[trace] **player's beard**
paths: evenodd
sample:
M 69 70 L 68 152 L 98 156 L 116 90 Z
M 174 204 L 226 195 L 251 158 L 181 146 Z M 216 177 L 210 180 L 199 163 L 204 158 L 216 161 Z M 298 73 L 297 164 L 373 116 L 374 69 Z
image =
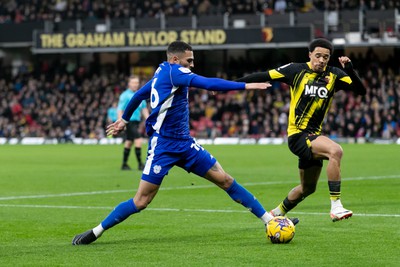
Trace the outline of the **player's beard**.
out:
M 315 72 L 319 72 L 319 73 L 324 71 L 325 65 L 323 64 L 315 64 L 314 69 Z

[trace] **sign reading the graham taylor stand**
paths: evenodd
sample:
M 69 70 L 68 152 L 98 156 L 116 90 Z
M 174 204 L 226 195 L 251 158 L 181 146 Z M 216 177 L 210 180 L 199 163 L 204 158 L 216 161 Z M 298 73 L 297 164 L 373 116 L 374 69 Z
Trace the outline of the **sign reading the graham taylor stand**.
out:
M 33 53 L 56 53 L 97 52 L 108 51 L 110 52 L 125 51 L 164 50 L 167 45 L 173 41 L 178 40 L 184 41 L 198 48 L 209 49 L 210 45 L 213 49 L 234 47 L 235 48 L 260 48 L 275 44 L 289 43 L 307 43 L 313 38 L 311 27 L 266 27 L 262 28 L 232 29 L 198 29 L 176 30 L 159 30 L 96 32 L 86 32 L 74 33 L 70 32 L 52 33 L 34 32 Z

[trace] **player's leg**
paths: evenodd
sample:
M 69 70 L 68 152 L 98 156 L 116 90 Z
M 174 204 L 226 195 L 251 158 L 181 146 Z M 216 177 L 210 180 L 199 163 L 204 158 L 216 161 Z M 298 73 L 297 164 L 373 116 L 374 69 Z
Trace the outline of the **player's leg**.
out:
M 131 215 L 139 212 L 147 207 L 147 206 L 153 199 L 157 193 L 160 185 L 141 180 L 139 186 L 138 190 L 134 198 L 121 203 L 117 206 L 114 209 L 98 226 L 83 233 L 75 236 L 72 242 L 73 245 L 82 245 L 89 244 L 93 242 L 99 238 L 103 233 L 103 232 L 120 223 L 126 219 Z
M 144 169 L 144 165 L 142 161 L 141 154 L 141 152 L 143 140 L 141 137 L 139 137 L 134 140 L 135 153 L 138 164 L 138 170 L 142 170 Z
M 312 151 L 316 158 L 327 158 L 329 161 L 327 167 L 327 172 L 328 184 L 330 192 L 331 206 L 331 212 L 330 212 L 332 220 L 335 221 L 346 219 L 352 216 L 352 211 L 344 208 L 341 202 L 341 175 L 340 168 L 341 160 L 343 155 L 343 151 L 340 145 L 336 143 L 327 137 L 323 136 L 320 136 L 311 142 L 312 146 Z
M 132 145 L 132 141 L 130 140 L 126 140 L 124 143 L 123 157 L 123 161 L 121 169 L 124 170 L 131 170 L 130 165 L 129 167 L 128 162 L 131 150 Z
M 156 136 L 151 136 L 148 151 L 148 159 L 146 163 L 146 167 L 143 172 L 139 187 L 134 198 L 121 203 L 96 227 L 76 236 L 71 243 L 74 245 L 89 244 L 95 241 L 106 230 L 123 221 L 131 215 L 140 211 L 147 207 L 147 206 L 156 195 L 164 177 L 175 163 L 176 159 L 169 157 L 168 149 L 171 145 L 167 142 L 161 140 Z
M 212 182 L 222 189 L 236 202 L 244 206 L 256 216 L 262 220 L 264 224 L 268 223 L 273 217 L 272 215 L 267 212 L 255 196 L 242 186 L 234 179 L 222 169 L 221 165 L 217 161 L 207 172 L 203 177 L 208 180 Z
M 129 199 L 128 201 L 120 203 L 102 222 L 99 226 L 100 226 L 98 234 L 101 235 L 102 233 L 102 229 L 106 230 L 110 228 L 123 221 L 131 215 L 135 213 L 139 212 L 147 207 L 147 206 L 153 199 L 157 193 L 160 185 L 151 183 L 143 180 L 141 180 L 137 191 L 133 199 Z
M 340 145 L 336 143 L 327 137 L 323 136 L 320 136 L 311 142 L 314 158 L 323 159 L 328 159 L 329 161 L 327 165 L 327 171 L 328 181 L 341 181 L 340 170 L 340 165 L 343 154 L 343 151 Z
M 224 170 L 214 157 L 193 139 L 193 140 L 188 141 L 184 164 L 179 164 L 177 165 L 204 178 L 212 182 L 225 191 L 233 200 L 247 208 L 256 216 L 262 220 L 265 224 L 273 218 L 264 208 L 254 196 L 237 182 L 228 174 Z
M 314 165 L 308 166 L 303 169 L 301 168 L 299 169 L 300 179 L 300 184 L 292 189 L 288 194 L 286 198 L 274 209 L 270 212 L 277 217 L 278 215 L 283 216 L 288 212 L 296 207 L 298 203 L 304 200 L 306 197 L 315 192 L 318 180 L 319 179 L 322 167 L 316 165 L 320 165 L 316 161 Z M 301 162 L 298 166 L 302 166 Z M 309 162 L 312 164 L 313 161 Z
M 132 122 L 129 122 L 127 125 L 126 134 L 124 144 L 123 157 L 123 161 L 121 169 L 124 170 L 131 170 L 130 165 L 129 167 L 128 162 L 134 137 L 133 135 L 132 128 Z
M 135 155 L 138 163 L 138 170 L 142 170 L 144 169 L 144 165 L 142 161 L 141 154 L 142 145 L 143 141 L 141 135 L 139 131 L 140 123 L 139 121 L 133 121 L 135 122 L 131 122 L 132 126 L 131 130 L 131 134 L 133 139 L 133 143 L 135 151 Z
M 300 184 L 291 190 L 286 197 L 275 209 L 271 210 L 271 213 L 276 216 L 280 215 L 284 215 L 291 210 L 296 207 L 298 203 L 305 199 L 306 197 L 314 192 L 322 169 L 322 160 L 313 158 L 311 142 L 319 136 L 305 133 L 301 133 L 295 134 L 289 137 L 288 142 L 289 148 L 291 152 L 299 157 L 298 165 L 300 177 Z

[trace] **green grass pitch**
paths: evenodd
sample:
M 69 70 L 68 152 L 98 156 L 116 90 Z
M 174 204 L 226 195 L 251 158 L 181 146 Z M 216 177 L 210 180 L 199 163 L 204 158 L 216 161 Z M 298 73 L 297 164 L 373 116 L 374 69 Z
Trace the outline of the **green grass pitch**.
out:
M 108 231 L 96 242 L 87 246 L 71 246 L 73 236 L 97 225 L 117 204 L 134 196 L 140 177 L 140 171 L 121 171 L 122 146 L 81 146 L 77 145 L 17 146 L 5 145 L 0 147 L 0 266 L 398 266 L 400 259 L 399 253 L 400 221 L 400 145 L 361 145 L 343 145 L 344 153 L 342 164 L 342 201 L 346 207 L 354 211 L 353 217 L 348 220 L 332 223 L 329 216 L 330 203 L 325 169 L 326 161 L 316 192 L 288 214 L 301 218 L 294 238 L 290 244 L 272 244 L 267 240 L 262 223 L 243 207 L 231 201 L 227 194 L 203 179 L 175 167 L 165 179 L 160 191 L 147 210 L 135 215 Z M 291 154 L 286 145 L 268 146 L 252 145 L 228 146 L 205 146 L 218 160 L 223 168 L 254 194 L 268 210 L 276 206 L 298 182 L 297 159 Z M 135 157 L 131 155 L 131 166 L 136 166 Z

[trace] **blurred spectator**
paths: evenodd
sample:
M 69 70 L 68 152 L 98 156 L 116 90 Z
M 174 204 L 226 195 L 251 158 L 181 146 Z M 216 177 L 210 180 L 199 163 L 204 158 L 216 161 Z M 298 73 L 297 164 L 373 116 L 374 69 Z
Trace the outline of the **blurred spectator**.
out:
M 274 5 L 274 9 L 276 13 L 284 13 L 286 11 L 287 5 L 286 0 L 276 0 Z
M 126 75 L 115 71 L 100 72 L 94 71 L 98 66 L 84 68 L 73 64 L 43 61 L 37 70 L 29 68 L 17 68 L 14 76 L 5 76 L 0 78 L 0 137 L 17 138 L 27 136 L 55 138 L 63 142 L 70 142 L 74 137 L 91 138 L 100 138 L 104 136 L 104 127 L 115 118 L 113 114 L 113 107 L 125 85 L 120 82 L 128 79 Z M 285 84 L 275 83 L 268 91 L 221 92 L 213 94 L 206 91 L 189 90 L 191 116 L 190 123 L 192 134 L 199 138 L 230 137 L 285 137 L 286 133 L 290 94 L 289 88 Z M 326 119 L 324 128 L 325 134 L 333 138 L 351 137 L 356 138 L 364 138 L 368 141 L 378 138 L 392 139 L 400 137 L 400 75 L 398 66 L 393 64 L 393 58 L 382 61 L 370 50 L 364 57 L 353 57 L 367 90 L 366 99 L 341 91 L 337 93 Z M 250 73 L 257 64 L 241 62 Z M 226 72 L 220 72 L 216 76 L 229 78 Z M 229 62 L 228 66 L 239 66 L 238 62 Z M 145 82 L 149 77 L 142 77 Z M 31 65 L 28 61 L 25 65 Z
M 111 107 L 108 108 L 107 113 L 107 123 L 111 123 L 115 122 L 118 118 L 118 109 L 117 111 L 118 102 L 113 102 Z
M 214 14 L 221 15 L 227 12 L 231 14 L 253 14 L 262 13 L 269 15 L 274 12 L 281 13 L 288 11 L 310 12 L 315 10 L 358 9 L 378 10 L 400 8 L 400 1 L 388 0 L 344 0 L 340 1 L 330 0 L 153 0 L 134 1 L 124 0 L 115 1 L 107 0 L 103 1 L 91 0 L 53 0 L 49 1 L 29 0 L 8 0 L 4 1 L 0 1 L 0 23 L 22 23 L 28 21 L 39 21 L 46 20 L 53 21 L 57 23 L 64 20 L 83 19 L 105 19 L 139 17 L 159 17 L 162 12 L 167 16 L 183 16 L 205 14 Z

